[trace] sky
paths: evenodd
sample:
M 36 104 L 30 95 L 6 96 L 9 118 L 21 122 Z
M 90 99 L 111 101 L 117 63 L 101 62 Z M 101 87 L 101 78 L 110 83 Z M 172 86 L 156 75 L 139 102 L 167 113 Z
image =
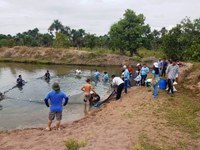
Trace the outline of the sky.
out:
M 200 18 L 200 0 L 0 0 L 0 34 L 9 34 L 13 35 L 24 32 L 37 27 L 41 33 L 47 33 L 49 27 L 54 20 L 58 19 L 64 26 L 68 26 L 74 29 L 78 29 L 82 28 L 88 33 L 99 35 L 107 34 L 112 24 L 118 22 L 123 16 L 125 10 L 129 9 L 133 10 L 137 14 L 143 14 L 146 18 L 145 23 L 150 25 L 151 29 L 155 29 L 159 30 L 163 27 L 169 29 L 179 23 L 183 19 L 187 16 L 192 20 Z

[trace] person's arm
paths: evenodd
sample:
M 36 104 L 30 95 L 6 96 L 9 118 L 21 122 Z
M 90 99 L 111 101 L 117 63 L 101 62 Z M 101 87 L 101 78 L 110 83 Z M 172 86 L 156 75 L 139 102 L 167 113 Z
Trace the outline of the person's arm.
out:
M 176 72 L 177 75 L 176 80 L 178 83 L 179 77 L 179 72 L 180 74 L 179 69 L 179 65 L 177 68 L 177 74 Z
M 147 67 L 146 72 L 148 75 L 149 72 L 149 68 Z
M 166 70 L 166 79 L 168 79 L 169 67 L 169 65 Z
M 63 105 L 64 106 L 66 106 L 68 102 L 68 97 L 65 95 L 64 94 L 64 99 L 65 101 Z
M 151 84 L 155 83 L 154 82 L 155 76 L 154 75 L 155 71 L 153 69 L 152 73 L 153 73 Z
M 44 100 L 47 107 L 49 107 L 48 99 L 45 98 Z
M 85 87 L 84 85 L 81 89 L 83 92 L 85 91 Z
M 45 103 L 47 107 L 49 107 L 49 103 L 48 100 L 50 99 L 49 92 L 48 94 L 44 100 Z

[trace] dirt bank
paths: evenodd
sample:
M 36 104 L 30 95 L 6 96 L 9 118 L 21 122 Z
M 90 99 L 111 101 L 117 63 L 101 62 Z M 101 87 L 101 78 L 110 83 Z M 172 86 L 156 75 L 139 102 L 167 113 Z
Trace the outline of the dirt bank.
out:
M 121 55 L 109 54 L 104 54 L 94 53 L 85 51 L 66 49 L 61 49 L 45 48 L 35 47 L 37 48 L 31 47 L 16 47 L 12 48 L 0 48 L 0 60 L 3 61 L 19 62 L 32 63 L 37 63 L 56 64 L 60 64 L 81 65 L 100 65 L 98 66 L 113 65 L 132 64 L 134 65 L 138 62 L 133 62 L 132 58 L 125 56 Z
M 0 150 L 17 150 L 15 149 L 23 150 L 53 150 L 57 149 L 62 150 L 66 149 L 64 141 L 72 138 L 80 140 L 86 140 L 86 146 L 80 149 L 85 150 L 118 150 L 151 149 L 180 149 L 196 150 L 200 148 L 200 142 L 195 130 L 194 136 L 197 138 L 191 137 L 191 133 L 184 130 L 180 127 L 171 125 L 169 120 L 165 116 L 172 111 L 166 112 L 167 108 L 178 106 L 182 99 L 177 99 L 181 96 L 185 93 L 177 92 L 175 97 L 168 96 L 165 91 L 160 91 L 158 100 L 152 99 L 152 89 L 141 87 L 133 87 L 128 90 L 128 94 L 123 93 L 121 101 L 112 101 L 101 108 L 102 109 L 90 111 L 86 117 L 80 120 L 70 123 L 63 124 L 62 130 L 58 131 L 54 129 L 49 132 L 44 130 L 44 128 L 17 130 L 9 132 L 4 132 L 0 133 Z M 188 66 L 183 67 L 183 69 L 187 70 Z M 182 109 L 176 108 L 180 111 Z M 197 113 L 199 113 L 198 109 Z

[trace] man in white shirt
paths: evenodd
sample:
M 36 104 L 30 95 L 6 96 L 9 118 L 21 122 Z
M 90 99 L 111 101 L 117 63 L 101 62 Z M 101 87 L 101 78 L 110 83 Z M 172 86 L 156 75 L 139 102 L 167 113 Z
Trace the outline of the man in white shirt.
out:
M 114 83 L 112 83 L 114 87 L 115 92 L 117 93 L 116 96 L 116 100 L 119 100 L 121 96 L 122 91 L 124 87 L 124 81 L 119 77 L 115 77 L 115 75 L 110 76 L 112 77 L 112 82 Z

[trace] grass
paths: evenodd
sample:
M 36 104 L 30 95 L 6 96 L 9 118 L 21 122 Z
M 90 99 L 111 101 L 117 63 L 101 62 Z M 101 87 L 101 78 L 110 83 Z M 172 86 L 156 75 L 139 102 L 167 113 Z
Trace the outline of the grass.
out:
M 64 142 L 67 149 L 68 150 L 78 150 L 82 147 L 85 147 L 87 145 L 87 141 L 85 140 L 78 141 L 77 139 L 71 138 L 65 141 Z
M 139 138 L 139 142 L 135 147 L 136 150 L 185 150 L 187 146 L 185 143 L 186 142 L 181 141 L 178 141 L 176 146 L 170 145 L 165 145 L 165 147 L 162 143 L 162 146 L 159 145 L 152 142 L 150 138 L 144 133 L 140 133 Z
M 200 111 L 200 103 L 196 102 L 190 97 L 181 93 L 180 94 L 176 94 L 174 99 L 170 98 L 169 97 L 168 102 L 163 109 L 165 109 L 166 113 L 166 117 L 170 124 L 175 126 L 179 127 L 179 129 L 192 135 L 190 136 L 195 139 L 199 139 L 200 137 L 200 121 L 199 117 Z
M 86 48 L 81 48 L 80 50 L 91 52 L 92 52 L 98 55 L 99 54 L 119 54 L 119 52 L 111 50 L 112 49 L 104 48 L 92 48 L 94 49 Z
M 138 48 L 138 54 L 141 58 L 152 57 L 158 58 L 162 58 L 166 57 L 163 51 L 161 50 L 148 50 L 144 48 L 140 48 L 139 50 Z
M 158 145 L 151 143 L 149 138 L 148 138 L 146 134 L 142 133 L 139 135 L 139 144 L 136 145 L 135 149 L 138 150 L 161 150 L 161 149 Z

